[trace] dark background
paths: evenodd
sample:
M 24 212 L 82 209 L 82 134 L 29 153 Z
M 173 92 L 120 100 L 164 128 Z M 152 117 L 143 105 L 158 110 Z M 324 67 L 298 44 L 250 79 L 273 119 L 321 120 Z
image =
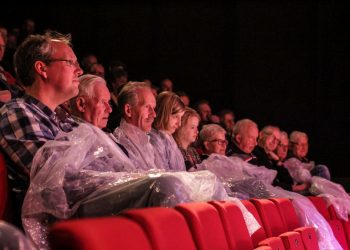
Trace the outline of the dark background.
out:
M 250 118 L 257 122 L 260 128 L 268 124 L 276 125 L 289 132 L 296 130 L 305 131 L 309 136 L 311 146 L 309 156 L 317 162 L 329 165 L 333 177 L 350 177 L 349 127 L 350 123 L 348 93 L 347 89 L 350 77 L 349 19 L 350 3 L 341 1 L 257 1 L 242 0 L 229 2 L 225 1 L 168 2 L 156 1 L 149 3 L 109 3 L 105 2 L 46 5 L 38 4 L 16 6 L 9 4 L 1 10 L 1 19 L 6 21 L 9 27 L 19 26 L 25 18 L 31 18 L 35 20 L 38 32 L 48 28 L 73 35 L 74 49 L 78 57 L 90 52 L 95 53 L 106 66 L 113 59 L 119 59 L 126 63 L 131 80 L 141 80 L 147 77 L 156 85 L 163 77 L 170 77 L 175 84 L 175 90 L 184 90 L 190 94 L 192 103 L 201 98 L 209 99 L 215 113 L 224 108 L 233 108 L 237 119 Z

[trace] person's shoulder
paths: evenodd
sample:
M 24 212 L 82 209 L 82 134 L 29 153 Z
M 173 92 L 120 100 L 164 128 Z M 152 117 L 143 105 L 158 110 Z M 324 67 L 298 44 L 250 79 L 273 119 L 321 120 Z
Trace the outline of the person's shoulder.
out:
M 3 105 L 0 110 L 0 115 L 2 116 L 8 114 L 10 114 L 23 111 L 28 109 L 28 108 L 27 104 L 23 98 L 16 98 L 14 99 L 13 99 Z

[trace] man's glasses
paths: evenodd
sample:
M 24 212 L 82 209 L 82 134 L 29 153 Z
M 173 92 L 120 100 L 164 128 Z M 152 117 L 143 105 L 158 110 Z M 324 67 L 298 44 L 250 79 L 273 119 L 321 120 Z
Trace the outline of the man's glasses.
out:
M 77 68 L 80 67 L 79 62 L 77 61 L 75 61 L 67 59 L 49 59 L 44 61 L 49 63 L 52 62 L 58 62 L 63 61 L 61 62 L 66 62 L 67 65 L 72 67 L 73 66 Z
M 223 145 L 227 146 L 228 142 L 227 140 L 215 139 L 208 142 L 215 142 L 219 145 Z

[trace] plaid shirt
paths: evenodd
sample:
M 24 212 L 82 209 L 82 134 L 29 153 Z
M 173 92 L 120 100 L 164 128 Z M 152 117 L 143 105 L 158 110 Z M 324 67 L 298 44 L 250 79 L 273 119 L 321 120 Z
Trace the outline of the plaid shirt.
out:
M 0 110 L 0 143 L 2 151 L 6 153 L 7 155 L 15 165 L 16 171 L 20 176 L 25 177 L 29 176 L 32 161 L 35 154 L 40 147 L 48 140 L 54 140 L 59 131 L 70 132 L 77 123 L 67 116 L 62 116 L 62 111 L 59 112 L 58 108 L 55 113 L 35 98 L 28 95 L 24 95 L 23 98 L 14 99 L 4 105 Z

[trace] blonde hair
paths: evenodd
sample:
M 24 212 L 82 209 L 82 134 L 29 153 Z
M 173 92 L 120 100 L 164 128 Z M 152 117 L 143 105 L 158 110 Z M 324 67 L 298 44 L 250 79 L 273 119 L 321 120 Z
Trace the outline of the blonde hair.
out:
M 182 117 L 181 122 L 181 126 L 177 129 L 173 135 L 174 138 L 176 142 L 179 142 L 179 132 L 182 128 L 188 122 L 189 118 L 194 117 L 198 118 L 199 122 L 200 121 L 200 117 L 198 113 L 194 109 L 187 107 L 186 106 L 184 115 Z
M 185 110 L 185 106 L 180 97 L 175 94 L 175 93 L 167 91 L 164 91 L 157 96 L 156 114 L 157 114 L 153 124 L 154 128 L 160 130 L 166 130 L 170 115 L 176 114 Z

